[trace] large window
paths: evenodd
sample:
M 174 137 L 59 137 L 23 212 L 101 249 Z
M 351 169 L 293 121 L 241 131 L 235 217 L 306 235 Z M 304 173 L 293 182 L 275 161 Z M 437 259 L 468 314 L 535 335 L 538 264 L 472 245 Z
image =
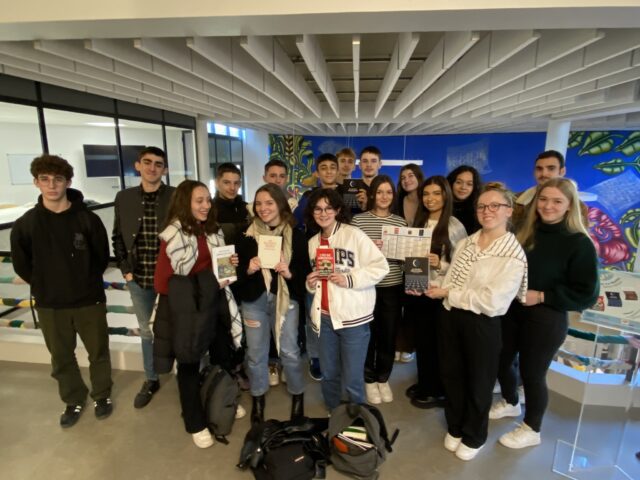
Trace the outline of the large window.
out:
M 196 149 L 195 144 L 195 134 L 194 130 L 168 126 L 165 127 L 166 134 L 167 152 L 169 164 L 169 175 L 171 184 L 175 186 L 186 179 L 197 179 Z
M 163 140 L 162 125 L 123 119 L 119 121 L 120 137 L 122 148 L 123 157 L 124 177 L 125 188 L 136 186 L 140 183 L 139 175 L 133 165 L 141 149 L 147 146 L 154 146 L 162 148 L 164 144 Z M 165 177 L 165 183 L 167 182 Z

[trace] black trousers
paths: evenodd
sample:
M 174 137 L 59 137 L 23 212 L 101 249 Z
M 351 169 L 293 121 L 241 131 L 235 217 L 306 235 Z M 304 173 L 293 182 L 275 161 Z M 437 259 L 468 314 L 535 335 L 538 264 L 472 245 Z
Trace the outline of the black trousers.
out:
M 417 307 L 413 321 L 415 328 L 415 337 L 418 383 L 418 396 L 423 397 L 429 396 L 438 397 L 444 396 L 444 388 L 441 377 L 440 368 L 440 357 L 438 348 L 438 337 L 439 317 L 443 314 L 444 310 L 441 299 L 432 299 L 425 296 L 415 297 L 414 306 Z
M 548 391 L 546 381 L 547 371 L 555 354 L 566 338 L 568 327 L 567 313 L 558 311 L 543 304 L 527 307 L 514 300 L 509 310 L 502 320 L 502 331 L 503 345 L 500 358 L 498 379 L 501 385 L 502 395 L 512 406 L 518 402 L 517 385 L 517 372 L 513 362 L 519 353 L 519 367 L 526 398 L 526 406 L 524 422 L 531 428 L 539 433 L 544 413 L 548 404 Z
M 402 285 L 386 287 L 376 287 L 376 302 L 374 310 L 374 319 L 370 324 L 371 334 L 365 364 L 365 383 L 384 383 L 388 381 L 394 364 L 396 330 L 399 323 L 402 311 L 401 301 L 403 289 Z
M 439 324 L 439 344 L 441 355 L 440 361 L 441 373 L 447 399 L 445 407 L 445 415 L 448 426 L 448 433 L 454 437 L 461 438 L 463 443 L 470 448 L 478 448 L 486 442 L 488 430 L 488 415 L 492 401 L 492 392 L 497 375 L 499 358 L 501 347 L 501 317 L 489 317 L 453 307 L 451 311 L 444 311 Z
M 199 374 L 200 363 L 178 363 L 178 370 L 177 377 L 179 393 L 183 419 L 186 431 L 193 434 L 203 430 L 207 426 L 206 417 L 200 395 L 200 372 Z

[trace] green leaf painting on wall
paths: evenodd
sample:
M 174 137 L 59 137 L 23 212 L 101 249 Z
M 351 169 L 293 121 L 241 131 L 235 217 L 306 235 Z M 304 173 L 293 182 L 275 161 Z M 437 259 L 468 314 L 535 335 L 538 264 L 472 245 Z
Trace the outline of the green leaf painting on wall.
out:
M 580 146 L 582 142 L 584 136 L 584 132 L 571 132 L 570 135 L 568 142 L 568 148 L 574 148 Z
M 621 137 L 619 135 L 615 135 L 608 132 L 591 132 L 586 138 L 578 154 L 581 156 L 584 155 L 597 155 L 608 152 L 614 147 L 615 138 Z
M 313 169 L 314 159 L 310 141 L 299 135 L 293 135 L 269 134 L 270 152 L 270 159 L 279 159 L 286 163 L 289 169 L 289 177 L 287 185 L 287 189 L 290 194 L 300 197 L 304 192 L 316 185 L 316 179 Z
M 632 161 L 627 161 L 621 158 L 617 158 L 599 163 L 592 167 L 599 170 L 608 175 L 616 175 L 622 173 L 625 169 L 629 168 L 633 168 L 640 174 L 640 156 Z
M 640 238 L 640 208 L 634 208 L 629 210 L 624 214 L 622 216 L 619 221 L 619 224 L 624 227 L 624 232 L 627 239 L 632 246 L 637 248 L 639 243 Z
M 628 156 L 632 155 L 636 153 L 640 152 L 640 131 L 635 131 L 630 134 L 621 144 L 617 146 L 616 151 L 621 152 Z

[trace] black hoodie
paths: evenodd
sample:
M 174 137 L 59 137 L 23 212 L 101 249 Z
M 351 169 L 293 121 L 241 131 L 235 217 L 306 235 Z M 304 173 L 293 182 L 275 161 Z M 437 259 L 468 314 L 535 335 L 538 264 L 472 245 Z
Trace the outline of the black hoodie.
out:
M 102 276 L 107 266 L 109 258 L 108 238 L 104 225 L 98 216 L 86 208 L 81 191 L 67 188 L 66 195 L 71 204 L 70 208 L 60 213 L 53 212 L 44 207 L 41 195 L 38 199 L 38 204 L 15 221 L 11 233 L 11 248 L 14 270 L 22 279 L 31 284 L 32 292 L 38 307 L 49 308 L 74 308 L 86 306 L 106 301 Z

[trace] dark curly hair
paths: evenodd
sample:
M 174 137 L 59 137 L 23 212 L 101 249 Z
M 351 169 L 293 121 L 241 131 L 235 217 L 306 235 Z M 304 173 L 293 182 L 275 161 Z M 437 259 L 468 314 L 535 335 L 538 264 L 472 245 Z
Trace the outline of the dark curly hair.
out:
M 456 168 L 450 172 L 447 176 L 447 180 L 453 191 L 453 186 L 459 175 L 465 172 L 471 173 L 473 180 L 473 190 L 468 198 L 468 202 L 474 206 L 480 193 L 482 187 L 482 183 L 479 172 L 474 167 L 467 165 L 461 165 Z M 459 201 L 454 195 L 453 201 Z
M 311 193 L 304 213 L 307 229 L 314 231 L 320 230 L 313 216 L 313 211 L 320 200 L 325 199 L 328 204 L 336 210 L 336 220 L 341 223 L 349 223 L 350 219 L 350 213 L 344 203 L 343 198 L 336 190 L 328 188 L 319 188 Z
M 64 158 L 54 155 L 44 154 L 33 159 L 30 167 L 30 171 L 33 177 L 36 178 L 41 174 L 62 175 L 68 181 L 72 179 L 74 175 L 73 167 Z
M 167 218 L 167 226 L 177 220 L 180 222 L 183 231 L 190 235 L 210 234 L 218 232 L 219 227 L 216 221 L 217 216 L 215 206 L 211 202 L 211 208 L 208 214 L 207 219 L 204 223 L 201 223 L 192 215 L 191 204 L 193 192 L 197 187 L 202 187 L 208 190 L 207 186 L 202 182 L 191 180 L 183 180 L 177 187 L 171 197 Z

